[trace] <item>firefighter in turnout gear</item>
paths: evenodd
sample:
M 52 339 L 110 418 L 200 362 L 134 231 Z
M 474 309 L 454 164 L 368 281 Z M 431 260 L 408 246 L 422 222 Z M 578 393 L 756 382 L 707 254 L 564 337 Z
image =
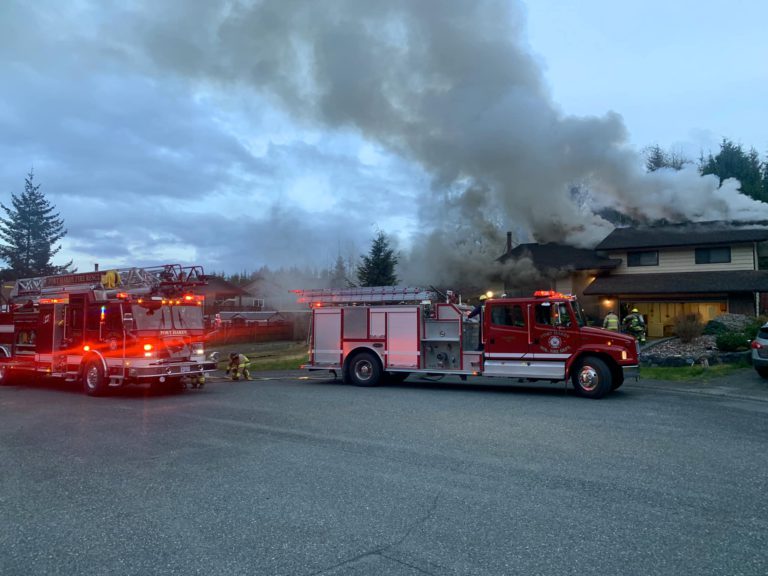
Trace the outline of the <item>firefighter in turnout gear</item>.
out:
M 235 381 L 239 380 L 241 377 L 246 380 L 250 380 L 249 364 L 250 362 L 246 356 L 240 353 L 232 352 L 229 356 L 229 364 L 225 372 L 225 375 L 230 375 L 232 380 Z
M 611 310 L 605 317 L 603 323 L 603 328 L 609 330 L 617 332 L 619 331 L 619 319 L 617 315 Z
M 646 340 L 646 329 L 643 317 L 639 312 L 637 308 L 633 308 L 630 313 L 630 314 L 625 317 L 622 324 L 625 332 L 635 337 L 641 344 L 645 344 Z

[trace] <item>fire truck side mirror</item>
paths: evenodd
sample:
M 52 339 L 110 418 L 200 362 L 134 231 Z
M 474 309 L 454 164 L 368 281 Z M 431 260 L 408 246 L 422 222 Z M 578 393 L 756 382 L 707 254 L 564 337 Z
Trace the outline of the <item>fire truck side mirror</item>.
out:
M 131 331 L 135 329 L 135 325 L 134 318 L 132 313 L 124 313 L 123 316 L 123 326 L 126 331 Z

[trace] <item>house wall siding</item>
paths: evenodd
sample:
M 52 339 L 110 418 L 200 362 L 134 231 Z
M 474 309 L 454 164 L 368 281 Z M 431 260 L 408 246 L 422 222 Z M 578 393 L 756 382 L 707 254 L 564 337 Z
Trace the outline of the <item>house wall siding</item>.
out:
M 752 244 L 731 246 L 731 262 L 714 264 L 695 264 L 695 249 L 691 248 L 683 249 L 659 249 L 659 264 L 655 266 L 627 266 L 627 252 L 620 252 L 610 253 L 609 257 L 622 259 L 622 264 L 611 272 L 614 274 L 641 274 L 664 273 L 699 272 L 738 270 L 755 270 L 755 263 Z

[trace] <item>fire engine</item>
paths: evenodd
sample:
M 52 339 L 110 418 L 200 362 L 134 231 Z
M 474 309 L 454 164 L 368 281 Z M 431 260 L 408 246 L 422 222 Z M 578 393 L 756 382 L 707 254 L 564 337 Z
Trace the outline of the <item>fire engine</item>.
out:
M 384 380 L 401 381 L 411 374 L 454 375 L 465 381 L 469 375 L 558 382 L 570 379 L 577 394 L 589 398 L 600 398 L 621 386 L 626 378 L 639 376 L 639 346 L 633 337 L 586 325 L 584 314 L 576 297 L 548 291 L 536 292 L 533 296 L 520 298 L 493 298 L 486 300 L 479 321 L 469 318 L 470 307 L 463 305 L 450 293 L 446 295 L 432 288 L 381 287 L 371 288 L 296 290 L 298 301 L 311 306 L 309 362 L 304 367 L 309 370 L 330 370 L 346 382 L 361 386 L 375 386 Z
M 205 284 L 202 267 L 172 264 L 149 268 L 132 268 L 57 275 L 17 280 L 12 288 L 8 309 L 0 314 L 0 385 L 25 377 L 53 377 L 81 383 L 86 394 L 94 396 L 103 395 L 111 388 L 136 383 L 150 383 L 156 385 L 202 387 L 207 373 L 217 369 L 214 362 L 206 361 L 204 349 L 203 296 L 192 293 L 194 288 Z

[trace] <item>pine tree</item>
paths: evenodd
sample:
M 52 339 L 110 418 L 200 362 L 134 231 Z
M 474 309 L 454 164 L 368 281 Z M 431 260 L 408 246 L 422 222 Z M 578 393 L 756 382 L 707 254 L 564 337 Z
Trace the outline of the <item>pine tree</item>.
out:
M 667 152 L 658 145 L 646 147 L 645 152 L 646 159 L 645 166 L 647 171 L 652 172 L 664 168 L 671 168 L 675 170 L 681 170 L 687 164 L 692 162 L 681 153 L 673 150 Z
M 766 201 L 767 197 L 763 195 L 764 191 L 762 167 L 757 151 L 753 148 L 746 153 L 741 146 L 727 139 L 722 139 L 720 153 L 714 156 L 710 154 L 706 159 L 702 159 L 700 170 L 703 175 L 712 174 L 717 175 L 721 183 L 728 178 L 735 178 L 740 181 L 741 185 L 740 189 L 741 193 L 759 201 Z
M 392 286 L 396 285 L 398 280 L 395 274 L 395 267 L 399 258 L 395 255 L 394 250 L 389 247 L 389 242 L 385 234 L 381 230 L 372 242 L 371 248 L 367 256 L 362 256 L 362 262 L 357 271 L 357 276 L 361 286 Z
M 330 288 L 346 288 L 351 286 L 351 282 L 348 280 L 347 267 L 343 257 L 339 254 L 337 257 L 333 268 L 328 271 L 328 284 Z
M 54 213 L 55 207 L 51 205 L 40 190 L 40 185 L 34 186 L 34 174 L 31 170 L 26 178 L 24 192 L 19 196 L 11 194 L 12 208 L 0 203 L 0 207 L 5 211 L 7 218 L 0 217 L 0 238 L 5 244 L 0 245 L 0 256 L 10 267 L 7 276 L 18 278 L 53 274 L 67 271 L 71 265 L 71 261 L 63 266 L 54 266 L 50 260 L 60 251 L 61 245 L 54 247 L 55 243 L 65 236 L 67 232 L 58 213 Z

